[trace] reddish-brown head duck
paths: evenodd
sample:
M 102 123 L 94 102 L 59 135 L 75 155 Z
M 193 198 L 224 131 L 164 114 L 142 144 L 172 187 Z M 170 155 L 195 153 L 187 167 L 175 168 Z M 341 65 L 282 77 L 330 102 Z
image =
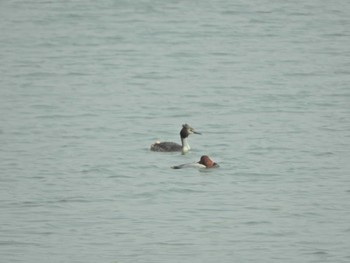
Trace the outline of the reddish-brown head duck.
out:
M 205 166 L 205 168 L 214 168 L 219 166 L 219 165 L 211 160 L 207 155 L 203 155 L 202 157 L 201 155 L 200 161 L 198 163 Z
M 200 157 L 201 158 L 199 162 L 183 164 L 175 166 L 172 166 L 173 169 L 177 169 L 188 168 L 192 167 L 193 168 L 201 169 L 214 168 L 219 167 L 219 165 L 211 160 L 208 156 L 204 155 Z

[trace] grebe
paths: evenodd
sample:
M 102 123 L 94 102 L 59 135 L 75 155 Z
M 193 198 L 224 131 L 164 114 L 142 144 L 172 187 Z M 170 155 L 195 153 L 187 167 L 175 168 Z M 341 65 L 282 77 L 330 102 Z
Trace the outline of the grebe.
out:
M 205 169 L 211 168 L 215 168 L 219 167 L 219 165 L 211 160 L 208 156 L 205 155 L 201 156 L 201 157 L 199 162 L 193 163 L 183 164 L 171 167 L 171 168 L 175 169 L 190 168 L 188 167 L 197 168 L 207 168 Z
M 190 150 L 190 145 L 188 144 L 187 137 L 191 134 L 202 134 L 198 132 L 197 132 L 191 127 L 187 124 L 183 124 L 182 127 L 183 127 L 180 132 L 181 142 L 182 145 L 172 142 L 160 142 L 158 141 L 151 145 L 150 150 L 160 152 L 177 152 L 181 151 L 184 154 Z

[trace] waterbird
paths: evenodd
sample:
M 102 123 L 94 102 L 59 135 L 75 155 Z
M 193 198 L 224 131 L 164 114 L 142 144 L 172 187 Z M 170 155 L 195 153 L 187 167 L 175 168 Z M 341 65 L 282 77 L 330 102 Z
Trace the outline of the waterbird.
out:
M 190 134 L 202 134 L 199 132 L 195 131 L 192 127 L 187 124 L 183 124 L 182 127 L 181 132 L 180 130 L 181 145 L 173 142 L 161 142 L 157 141 L 149 147 L 151 151 L 164 152 L 180 152 L 180 151 L 184 154 L 188 152 L 191 149 L 187 139 Z
M 220 166 L 215 162 L 210 159 L 207 155 L 202 155 L 199 162 L 183 164 L 175 166 L 170 167 L 174 169 L 191 168 L 196 168 L 203 169 L 216 168 Z

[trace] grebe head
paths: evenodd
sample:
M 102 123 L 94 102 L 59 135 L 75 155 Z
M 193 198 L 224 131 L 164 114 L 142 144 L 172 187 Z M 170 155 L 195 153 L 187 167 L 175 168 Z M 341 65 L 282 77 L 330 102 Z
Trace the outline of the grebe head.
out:
M 201 155 L 200 161 L 198 163 L 203 165 L 207 167 L 206 168 L 220 167 L 219 166 L 219 165 L 211 160 L 208 156 L 204 155 L 202 157 Z
M 183 124 L 182 127 L 183 127 L 180 132 L 181 139 L 182 138 L 186 138 L 191 134 L 202 134 L 194 130 L 194 128 L 193 128 L 187 124 Z

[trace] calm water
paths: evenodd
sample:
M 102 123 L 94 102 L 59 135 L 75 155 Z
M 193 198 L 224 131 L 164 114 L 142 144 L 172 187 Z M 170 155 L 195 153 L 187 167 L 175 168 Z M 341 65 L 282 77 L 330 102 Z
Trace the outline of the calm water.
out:
M 0 2 L 0 144 L 0 262 L 244 262 L 350 262 L 350 256 L 350 5 L 350 1 L 227 1 L 174 1 L 166 0 L 122 1 L 33 1 L 15 0 Z M 204 134 L 190 136 L 192 151 L 188 154 L 149 152 L 149 146 L 156 140 L 180 141 L 179 132 L 182 124 L 186 122 Z M 193 169 L 171 170 L 170 166 L 199 160 L 204 153 L 221 165 L 220 169 L 202 172 Z

